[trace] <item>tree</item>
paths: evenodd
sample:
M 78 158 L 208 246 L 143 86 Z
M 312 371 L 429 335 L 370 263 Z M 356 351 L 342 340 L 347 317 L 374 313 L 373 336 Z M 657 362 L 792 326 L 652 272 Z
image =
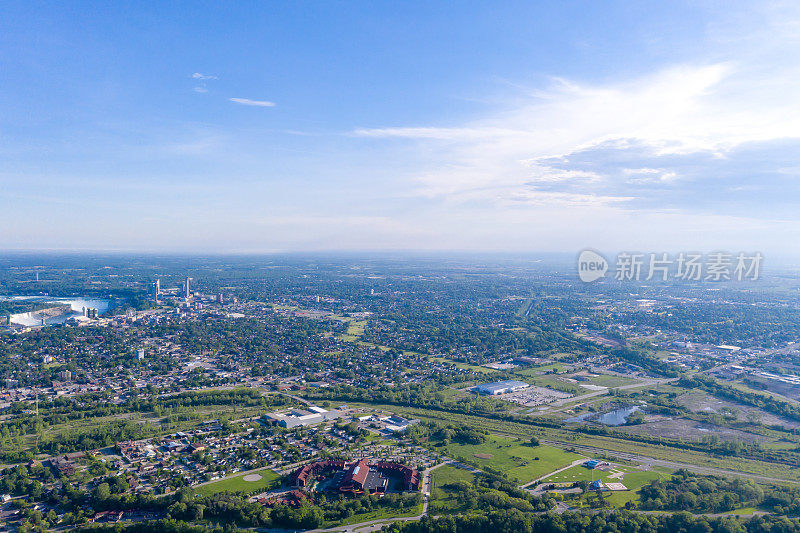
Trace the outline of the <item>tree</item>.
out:
M 111 492 L 109 484 L 104 482 L 100 484 L 95 488 L 94 495 L 95 499 L 101 501 L 105 500 L 109 498 L 111 494 Z

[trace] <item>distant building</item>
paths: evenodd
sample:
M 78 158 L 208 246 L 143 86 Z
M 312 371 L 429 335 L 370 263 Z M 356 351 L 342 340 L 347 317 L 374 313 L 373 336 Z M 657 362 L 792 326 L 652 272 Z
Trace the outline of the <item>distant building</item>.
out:
M 482 395 L 497 395 L 524 389 L 529 387 L 529 384 L 521 381 L 511 380 L 495 382 L 478 385 L 474 389 L 475 392 Z
M 287 412 L 277 412 L 266 415 L 269 419 L 276 421 L 281 427 L 288 428 L 303 426 L 315 425 L 327 421 L 339 419 L 342 415 L 340 411 L 336 410 L 329 411 L 316 406 L 310 406 L 308 411 L 293 409 Z
M 603 467 L 608 466 L 608 463 L 602 462 L 601 461 L 592 459 L 587 461 L 583 463 L 583 466 L 589 469 L 595 469 L 599 467 Z
M 419 423 L 419 420 L 409 420 L 402 417 L 398 415 L 394 414 L 386 419 L 386 424 L 385 429 L 390 432 L 395 433 L 400 433 L 404 432 L 411 426 Z
M 137 359 L 140 360 L 144 360 L 145 356 L 145 351 L 143 348 L 139 348 L 137 351 Z

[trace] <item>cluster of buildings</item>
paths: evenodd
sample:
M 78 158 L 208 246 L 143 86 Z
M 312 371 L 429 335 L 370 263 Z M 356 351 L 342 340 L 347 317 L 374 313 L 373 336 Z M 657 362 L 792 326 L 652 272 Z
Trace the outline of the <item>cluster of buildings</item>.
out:
M 74 474 L 77 469 L 76 460 L 86 456 L 85 452 L 76 452 L 74 453 L 68 454 L 61 456 L 55 456 L 50 459 L 50 464 L 54 469 L 58 471 L 61 476 L 68 476 Z
M 411 426 L 419 423 L 418 419 L 409 420 L 396 414 L 387 415 L 377 414 L 373 414 L 358 417 L 359 425 L 369 428 L 377 429 L 387 435 L 397 433 L 403 433 Z
M 342 411 L 334 410 L 329 411 L 323 408 L 313 405 L 308 407 L 308 411 L 297 409 L 266 414 L 267 419 L 275 421 L 281 427 L 290 429 L 300 426 L 308 426 L 338 419 L 342 417 Z
M 343 460 L 319 461 L 304 465 L 295 470 L 291 476 L 290 481 L 293 486 L 300 488 L 309 489 L 317 483 L 326 482 L 323 488 L 343 493 L 356 494 L 382 494 L 392 491 L 418 491 L 421 477 L 418 470 L 396 462 L 379 461 L 373 464 L 368 459 L 364 458 L 349 465 Z

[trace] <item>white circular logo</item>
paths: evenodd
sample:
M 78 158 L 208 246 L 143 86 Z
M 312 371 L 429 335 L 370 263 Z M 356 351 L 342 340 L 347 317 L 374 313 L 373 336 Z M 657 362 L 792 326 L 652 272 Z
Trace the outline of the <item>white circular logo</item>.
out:
M 577 265 L 579 278 L 584 282 L 592 282 L 604 277 L 608 269 L 608 261 L 600 254 L 591 249 L 586 249 L 580 252 Z

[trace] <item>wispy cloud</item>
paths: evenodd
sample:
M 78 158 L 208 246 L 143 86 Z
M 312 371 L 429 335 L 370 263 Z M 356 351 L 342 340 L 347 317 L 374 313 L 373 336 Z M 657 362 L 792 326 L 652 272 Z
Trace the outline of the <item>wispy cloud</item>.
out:
M 194 72 L 191 76 L 192 79 L 196 80 L 200 83 L 194 87 L 193 90 L 198 93 L 208 93 L 207 82 L 210 81 L 216 80 L 220 79 L 215 75 L 211 75 L 203 74 L 199 72 Z
M 194 72 L 191 77 L 194 79 L 203 81 L 214 80 L 220 79 L 216 76 L 212 75 L 208 75 L 197 72 Z
M 229 98 L 230 101 L 238 104 L 250 106 L 263 107 L 273 107 L 276 105 L 274 102 L 262 100 L 254 100 L 246 98 Z

